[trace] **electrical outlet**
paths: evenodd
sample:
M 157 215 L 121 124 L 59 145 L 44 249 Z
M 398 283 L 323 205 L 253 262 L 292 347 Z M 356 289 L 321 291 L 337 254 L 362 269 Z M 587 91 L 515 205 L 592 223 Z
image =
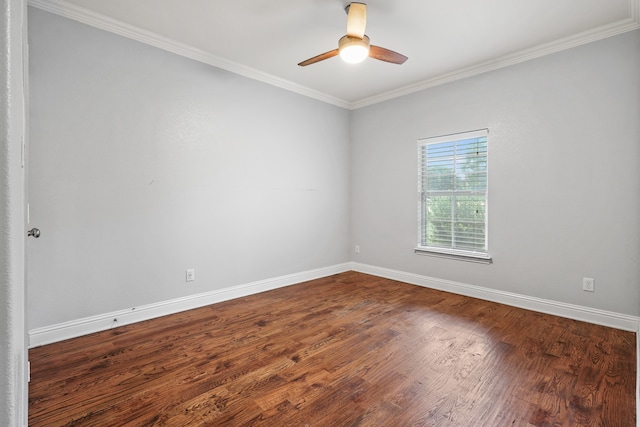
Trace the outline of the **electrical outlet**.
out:
M 195 280 L 195 269 L 193 268 L 191 268 L 186 270 L 186 282 L 190 282 Z
M 360 247 L 359 245 L 355 245 L 355 248 L 354 249 L 356 254 L 359 254 L 360 252 Z
M 593 292 L 595 291 L 595 280 L 592 278 L 583 277 L 583 289 L 584 291 Z

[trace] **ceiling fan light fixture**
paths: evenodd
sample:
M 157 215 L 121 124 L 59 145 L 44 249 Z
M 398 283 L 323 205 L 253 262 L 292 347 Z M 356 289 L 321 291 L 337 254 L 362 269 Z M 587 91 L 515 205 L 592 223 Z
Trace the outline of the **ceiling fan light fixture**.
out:
M 356 64 L 361 62 L 369 56 L 370 41 L 368 36 L 364 35 L 362 39 L 346 35 L 339 40 L 339 53 L 341 58 L 347 63 Z
M 379 46 L 371 45 L 369 37 L 365 35 L 366 23 L 366 3 L 352 2 L 346 7 L 347 17 L 347 35 L 340 38 L 338 48 L 315 56 L 299 63 L 298 65 L 303 67 L 309 65 L 340 55 L 344 62 L 355 64 L 364 61 L 367 57 L 393 64 L 403 64 L 408 58 L 403 55 L 388 49 Z

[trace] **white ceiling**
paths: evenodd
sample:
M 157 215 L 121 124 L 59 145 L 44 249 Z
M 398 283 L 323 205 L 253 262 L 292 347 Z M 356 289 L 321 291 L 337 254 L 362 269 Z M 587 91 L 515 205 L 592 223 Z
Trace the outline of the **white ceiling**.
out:
M 337 47 L 338 40 L 346 31 L 345 0 L 29 0 L 30 5 L 138 40 L 259 80 L 347 108 L 356 108 L 445 82 L 508 65 L 607 37 L 640 28 L 640 0 L 359 0 L 367 2 L 367 32 L 373 44 L 397 51 L 409 57 L 404 65 L 396 65 L 370 59 L 358 65 L 345 64 L 337 57 L 306 67 L 298 67 L 298 62 Z

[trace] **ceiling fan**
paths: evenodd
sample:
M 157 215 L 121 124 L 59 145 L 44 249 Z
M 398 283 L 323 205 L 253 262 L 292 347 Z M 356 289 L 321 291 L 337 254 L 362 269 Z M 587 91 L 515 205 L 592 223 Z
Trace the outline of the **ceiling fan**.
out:
M 370 40 L 368 36 L 364 34 L 366 25 L 366 3 L 351 2 L 345 9 L 347 13 L 347 34 L 339 39 L 339 48 L 321 54 L 301 62 L 297 65 L 302 66 L 307 66 L 338 55 L 346 62 L 351 63 L 357 63 L 361 62 L 368 56 L 383 61 L 395 64 L 402 64 L 409 58 L 391 50 L 370 44 Z

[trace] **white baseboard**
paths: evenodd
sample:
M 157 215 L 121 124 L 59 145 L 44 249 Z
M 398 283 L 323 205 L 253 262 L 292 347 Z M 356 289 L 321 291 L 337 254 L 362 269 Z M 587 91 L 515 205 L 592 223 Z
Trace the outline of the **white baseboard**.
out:
M 75 320 L 49 326 L 34 329 L 29 331 L 29 347 L 31 348 L 109 329 L 113 327 L 126 325 L 192 309 L 287 286 L 306 281 L 321 278 L 351 270 L 351 263 L 346 263 L 258 281 L 204 293 L 192 295 L 175 299 Z
M 640 331 L 640 318 L 633 316 L 564 303 L 532 297 L 456 282 L 358 263 L 352 262 L 263 280 L 213 291 L 99 315 L 29 330 L 29 348 L 35 347 L 113 328 L 225 301 L 340 273 L 352 270 L 421 286 L 445 291 L 573 319 L 635 332 Z
M 416 285 L 440 290 L 472 297 L 553 315 L 634 332 L 638 333 L 640 326 L 640 317 L 623 314 L 570 304 L 512 293 L 478 286 L 435 278 L 401 271 L 352 262 L 351 264 L 352 270 Z
M 351 270 L 422 286 L 531 310 L 634 332 L 636 333 L 637 356 L 640 356 L 640 317 L 633 316 L 548 300 L 420 275 L 359 263 L 351 262 L 254 282 L 223 289 L 129 309 L 62 323 L 29 331 L 30 348 L 109 329 L 115 326 L 121 326 L 241 297 L 250 295 L 344 272 Z M 638 413 L 636 425 L 640 426 L 640 357 L 637 357 L 637 371 L 636 396 Z
M 463 295 L 563 317 L 587 322 L 629 331 L 636 333 L 636 424 L 640 427 L 640 317 L 633 316 L 581 306 L 553 301 L 462 283 L 451 281 L 353 262 L 351 262 L 351 270 L 421 286 Z

